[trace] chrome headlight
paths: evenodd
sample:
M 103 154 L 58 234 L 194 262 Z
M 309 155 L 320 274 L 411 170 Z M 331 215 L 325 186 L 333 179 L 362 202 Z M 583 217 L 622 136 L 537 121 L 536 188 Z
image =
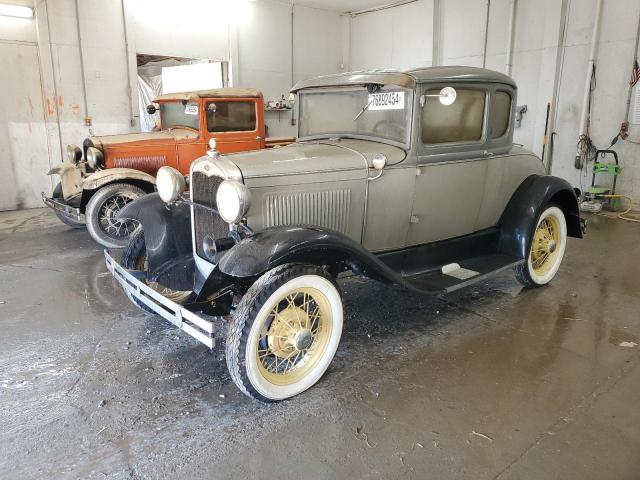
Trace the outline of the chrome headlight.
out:
M 247 212 L 250 206 L 251 196 L 249 189 L 243 184 L 234 180 L 226 180 L 220 184 L 217 191 L 216 198 L 217 209 L 220 215 L 227 223 L 234 224 L 240 222 Z
M 99 149 L 95 147 L 88 147 L 86 155 L 86 160 L 89 166 L 93 169 L 97 168 L 98 166 L 102 164 L 104 159 L 103 152 Z
M 82 150 L 77 145 L 71 144 L 67 146 L 67 158 L 69 162 L 74 163 L 74 164 L 79 162 L 82 158 Z
M 167 203 L 171 203 L 177 200 L 186 188 L 186 182 L 184 176 L 177 170 L 171 167 L 163 166 L 158 171 L 156 177 L 156 187 L 159 195 L 163 202 Z

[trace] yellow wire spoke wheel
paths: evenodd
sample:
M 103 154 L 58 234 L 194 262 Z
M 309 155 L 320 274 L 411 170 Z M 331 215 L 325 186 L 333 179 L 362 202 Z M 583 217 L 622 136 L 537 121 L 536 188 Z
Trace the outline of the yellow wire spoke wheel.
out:
M 330 337 L 332 325 L 330 319 L 331 311 L 328 298 L 319 290 L 311 288 L 289 291 L 264 320 L 261 334 L 257 341 L 256 352 L 258 365 L 263 376 L 275 385 L 289 385 L 299 381 L 315 366 L 326 350 Z
M 292 397 L 311 387 L 321 378 L 333 359 L 341 337 L 343 321 L 343 309 L 341 295 L 332 278 L 322 268 L 310 265 L 283 265 L 266 273 L 251 286 L 238 305 L 227 334 L 226 349 L 227 366 L 232 378 L 241 391 L 251 397 L 263 401 L 276 401 Z
M 531 260 L 534 271 L 539 275 L 544 275 L 552 268 L 558 255 L 559 251 L 558 247 L 561 243 L 560 232 L 561 231 L 560 222 L 557 217 L 551 215 L 543 218 L 536 229 L 533 240 L 531 251 Z

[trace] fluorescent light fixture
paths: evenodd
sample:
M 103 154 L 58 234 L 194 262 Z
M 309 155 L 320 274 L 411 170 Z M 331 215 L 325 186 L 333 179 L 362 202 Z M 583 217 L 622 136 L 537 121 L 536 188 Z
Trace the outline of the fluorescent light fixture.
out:
M 33 8 L 25 6 L 6 4 L 0 4 L 0 16 L 6 16 L 24 18 L 33 18 L 34 14 Z

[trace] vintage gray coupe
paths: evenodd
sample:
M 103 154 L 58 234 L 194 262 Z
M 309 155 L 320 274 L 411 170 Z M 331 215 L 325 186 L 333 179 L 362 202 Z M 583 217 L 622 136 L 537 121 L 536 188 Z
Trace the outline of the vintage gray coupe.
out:
M 466 67 L 435 67 L 403 72 L 379 71 L 337 74 L 302 81 L 291 90 L 297 94 L 298 141 L 286 147 L 222 156 L 212 143 L 209 153 L 192 163 L 188 180 L 169 166 L 159 170 L 156 183 L 158 192 L 124 206 L 120 216 L 142 224 L 118 263 L 105 251 L 108 267 L 135 305 L 160 315 L 213 349 L 220 319 L 228 324 L 225 348 L 229 374 L 242 392 L 261 401 L 277 401 L 301 393 L 319 381 L 335 355 L 343 327 L 343 305 L 336 279 L 344 271 L 426 293 L 450 292 L 514 267 L 517 279 L 528 288 L 545 285 L 555 277 L 564 254 L 568 236 L 583 237 L 575 190 L 563 179 L 547 175 L 539 158 L 512 142 L 517 87 L 510 77 L 488 70 Z

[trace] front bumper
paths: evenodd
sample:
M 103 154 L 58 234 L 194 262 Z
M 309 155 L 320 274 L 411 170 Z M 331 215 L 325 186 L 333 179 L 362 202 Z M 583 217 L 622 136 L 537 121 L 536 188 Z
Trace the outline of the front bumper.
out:
M 128 270 L 123 267 L 105 250 L 104 252 L 107 268 L 129 296 L 143 304 L 179 328 L 210 348 L 215 347 L 214 324 L 202 318 L 184 307 L 169 300 L 138 279 Z
M 44 192 L 41 193 L 43 201 L 47 206 L 69 218 L 75 221 L 81 222 L 85 222 L 85 216 L 81 212 L 79 208 L 73 207 L 66 204 L 57 199 L 51 197 L 47 197 Z

